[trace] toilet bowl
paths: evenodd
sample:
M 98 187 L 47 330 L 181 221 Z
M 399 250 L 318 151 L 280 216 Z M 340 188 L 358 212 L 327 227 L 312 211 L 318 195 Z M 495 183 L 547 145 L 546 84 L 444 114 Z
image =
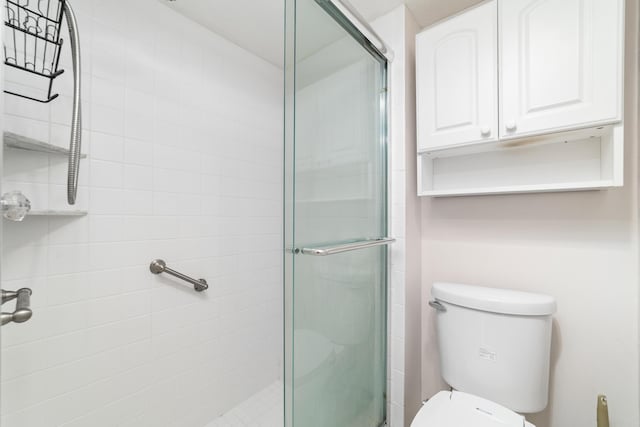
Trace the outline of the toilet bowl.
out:
M 452 391 L 441 391 L 426 401 L 412 422 L 410 427 L 535 427 L 519 413 L 534 413 L 543 410 L 547 406 L 552 322 L 552 316 L 556 309 L 556 302 L 551 296 L 509 290 L 450 283 L 435 283 L 432 288 L 432 299 L 429 304 L 436 312 L 436 326 L 443 379 L 452 387 Z
M 488 400 L 466 393 L 455 391 L 441 391 L 426 402 L 413 420 L 411 427 L 535 427 L 522 416 L 502 406 Z

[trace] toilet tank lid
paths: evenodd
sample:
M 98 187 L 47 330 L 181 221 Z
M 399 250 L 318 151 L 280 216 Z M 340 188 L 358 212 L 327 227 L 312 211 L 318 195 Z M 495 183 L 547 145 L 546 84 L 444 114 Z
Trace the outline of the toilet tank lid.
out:
M 556 302 L 554 298 L 547 295 L 511 290 L 442 282 L 435 282 L 432 287 L 432 296 L 438 300 L 463 307 L 502 314 L 540 316 L 555 314 L 556 309 Z

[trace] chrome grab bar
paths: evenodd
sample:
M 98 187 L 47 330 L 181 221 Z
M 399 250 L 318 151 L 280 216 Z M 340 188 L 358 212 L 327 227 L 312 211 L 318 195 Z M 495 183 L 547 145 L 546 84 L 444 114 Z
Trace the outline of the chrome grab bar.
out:
M 4 312 L 0 313 L 0 322 L 2 326 L 10 322 L 21 323 L 28 321 L 32 316 L 32 311 L 30 308 L 30 297 L 32 293 L 32 290 L 28 288 L 23 288 L 16 291 L 9 291 L 1 290 L 2 304 L 12 300 L 17 299 L 15 312 L 11 313 Z
M 150 269 L 151 273 L 156 274 L 166 273 L 172 276 L 176 277 L 194 285 L 194 291 L 201 292 L 207 290 L 209 286 L 205 279 L 194 279 L 167 267 L 165 261 L 161 259 L 157 259 L 152 261 L 150 265 Z
M 320 256 L 325 256 L 337 254 L 345 252 L 363 249 L 372 247 L 388 245 L 395 242 L 396 238 L 376 238 L 374 239 L 369 239 L 328 247 L 304 248 L 294 250 L 294 253 L 301 253 L 305 255 Z
M 63 0 L 62 6 L 69 30 L 73 67 L 74 89 L 70 142 L 68 168 L 67 187 L 67 197 L 69 205 L 74 205 L 76 201 L 78 185 L 79 168 L 81 152 L 82 132 L 81 107 L 81 67 L 79 31 L 75 14 L 68 0 Z

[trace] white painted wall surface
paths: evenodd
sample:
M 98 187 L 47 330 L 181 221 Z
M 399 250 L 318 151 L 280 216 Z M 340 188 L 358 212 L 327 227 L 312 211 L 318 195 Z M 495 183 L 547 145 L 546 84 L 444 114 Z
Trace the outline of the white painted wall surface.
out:
M 628 0 L 626 14 L 627 40 L 626 46 L 625 107 L 626 174 L 624 188 L 606 191 L 433 199 L 425 198 L 422 203 L 422 284 L 423 302 L 429 298 L 431 284 L 436 281 L 450 281 L 546 293 L 555 296 L 558 302 L 558 310 L 554 323 L 550 404 L 544 412 L 528 417 L 539 427 L 596 426 L 596 396 L 601 393 L 608 394 L 611 424 L 620 427 L 640 426 L 638 380 L 638 311 L 639 305 L 638 272 L 638 163 L 637 55 L 638 0 Z M 426 305 L 423 314 L 422 349 L 423 354 L 422 381 L 424 397 L 429 397 L 446 385 L 440 379 L 433 314 Z
M 155 0 L 75 0 L 82 40 L 84 91 L 84 151 L 90 155 L 81 164 L 81 188 L 78 207 L 90 210 L 85 218 L 30 218 L 19 224 L 4 222 L 2 288 L 33 287 L 33 317 L 27 324 L 2 327 L 2 427 L 98 426 L 200 426 L 278 379 L 281 372 L 282 336 L 281 232 L 282 208 L 282 70 L 185 19 Z M 39 209 L 65 207 L 66 159 L 5 150 L 3 190 L 22 189 Z M 55 85 L 62 97 L 47 106 L 6 96 L 4 129 L 68 146 L 71 77 L 67 47 L 64 59 L 65 73 Z M 176 270 L 208 279 L 211 289 L 200 295 L 181 282 L 149 274 L 148 265 L 153 258 L 163 258 Z

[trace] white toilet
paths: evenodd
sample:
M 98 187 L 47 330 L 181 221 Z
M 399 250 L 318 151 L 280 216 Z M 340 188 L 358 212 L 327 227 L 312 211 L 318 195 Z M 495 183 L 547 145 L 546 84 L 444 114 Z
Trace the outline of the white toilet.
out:
M 549 296 L 524 292 L 448 283 L 435 283 L 432 288 L 433 300 L 428 303 L 437 311 L 436 320 L 442 375 L 454 391 L 441 391 L 427 401 L 413 420 L 411 427 L 533 427 L 520 413 L 534 413 L 543 410 L 547 406 L 552 320 L 556 307 L 555 299 Z

